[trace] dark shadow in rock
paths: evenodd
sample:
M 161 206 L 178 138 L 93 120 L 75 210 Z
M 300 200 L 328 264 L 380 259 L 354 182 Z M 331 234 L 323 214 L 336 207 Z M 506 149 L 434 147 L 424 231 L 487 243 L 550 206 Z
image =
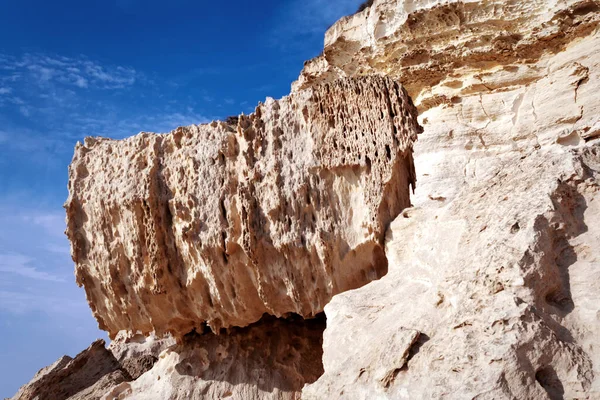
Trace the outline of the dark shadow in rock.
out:
M 557 220 L 549 221 L 552 249 L 553 258 L 552 262 L 556 266 L 558 274 L 556 285 L 545 294 L 545 301 L 554 308 L 554 312 L 563 318 L 572 311 L 575 306 L 572 300 L 570 282 L 569 267 L 577 261 L 577 253 L 569 241 L 574 238 L 586 232 L 588 228 L 584 221 L 584 215 L 587 205 L 585 198 L 578 191 L 575 182 L 561 182 L 551 197 L 557 214 Z
M 429 336 L 421 332 L 419 335 L 418 339 L 416 341 L 410 348 L 406 363 L 405 364 L 402 368 L 402 370 L 407 370 L 409 366 L 410 361 L 418 354 L 422 346 L 430 340 Z
M 223 381 L 235 385 L 244 383 L 257 386 L 260 391 L 272 392 L 276 388 L 285 392 L 300 392 L 305 384 L 314 382 L 323 374 L 322 355 L 322 337 L 326 324 L 324 312 L 311 319 L 304 319 L 295 313 L 284 319 L 266 315 L 258 322 L 244 328 L 233 328 L 224 333 L 217 335 L 213 333 L 199 334 L 194 332 L 185 336 L 181 344 L 177 345 L 171 350 L 179 354 L 180 362 L 174 367 L 179 374 L 207 381 Z
M 547 366 L 537 371 L 535 375 L 536 380 L 544 389 L 548 395 L 551 400 L 560 400 L 564 399 L 564 395 L 565 391 L 562 383 L 558 377 L 556 372 L 552 366 Z

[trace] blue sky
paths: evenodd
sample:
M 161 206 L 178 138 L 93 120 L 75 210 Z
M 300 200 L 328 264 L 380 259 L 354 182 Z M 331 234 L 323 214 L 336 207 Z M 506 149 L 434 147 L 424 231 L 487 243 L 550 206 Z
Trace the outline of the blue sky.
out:
M 361 0 L 276 0 L 254 1 L 236 0 L 207 2 L 178 0 L 162 1 L 120 0 L 86 1 L 0 0 L 0 398 L 10 396 L 38 370 L 64 354 L 75 355 L 98 337 L 104 337 L 88 309 L 83 291 L 75 286 L 68 242 L 63 234 L 65 225 L 62 205 L 67 196 L 67 169 L 75 143 L 87 136 L 127 137 L 140 131 L 166 132 L 179 126 L 205 122 L 244 112 L 250 113 L 258 101 L 287 94 L 304 61 L 320 53 L 325 29 L 339 18 L 356 10 Z

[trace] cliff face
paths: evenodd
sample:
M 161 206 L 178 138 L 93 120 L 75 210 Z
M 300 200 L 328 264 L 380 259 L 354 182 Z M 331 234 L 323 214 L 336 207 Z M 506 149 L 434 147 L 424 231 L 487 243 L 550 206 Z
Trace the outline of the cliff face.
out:
M 333 295 L 363 285 L 382 276 L 388 270 L 382 245 L 386 227 L 409 203 L 409 186 L 414 184 L 412 144 L 420 130 L 412 102 L 400 86 L 387 78 L 372 77 L 325 84 L 258 106 L 254 114 L 240 117 L 236 126 L 220 123 L 182 128 L 164 136 L 143 133 L 125 140 L 91 139 L 77 146 L 70 170 L 69 197 L 65 205 L 78 285 L 84 285 L 90 305 L 101 327 L 113 337 L 121 330 L 160 334 L 168 332 L 180 338 L 194 329 L 201 331 L 205 321 L 214 332 L 233 326 L 245 326 L 260 319 L 264 313 L 281 316 L 292 312 L 309 318 L 322 311 Z
M 125 377 L 104 392 L 105 398 L 285 398 L 344 399 L 525 399 L 600 398 L 600 186 L 600 19 L 600 1 L 463 1 L 375 0 L 372 6 L 335 24 L 327 31 L 323 55 L 307 62 L 289 97 L 259 106 L 255 114 L 240 117 L 236 126 L 223 123 L 179 129 L 167 135 L 142 134 L 123 141 L 92 139 L 77 148 L 72 167 L 67 213 L 78 282 L 84 285 L 94 314 L 112 336 L 120 332 L 110 349 Z M 180 341 L 132 335 L 136 332 L 172 332 Z M 327 320 L 308 319 L 324 309 Z M 205 322 L 221 336 L 204 330 Z M 409 202 L 409 187 L 418 182 Z M 406 87 L 412 103 L 396 81 Z
M 420 111 L 419 120 L 425 129 L 415 146 L 414 154 L 418 185 L 409 208 L 389 228 L 385 247 L 390 271 L 382 280 L 337 296 L 325 307 L 328 323 L 324 336 L 324 376 L 303 391 L 303 398 L 466 398 L 489 399 L 538 398 L 600 398 L 600 353 L 595 344 L 600 333 L 600 200 L 598 175 L 600 171 L 600 97 L 596 92 L 599 86 L 600 40 L 598 29 L 600 10 L 598 2 L 486 1 L 454 2 L 376 1 L 370 9 L 342 20 L 328 30 L 324 54 L 307 63 L 294 89 L 345 76 L 373 73 L 394 77 L 404 84 Z

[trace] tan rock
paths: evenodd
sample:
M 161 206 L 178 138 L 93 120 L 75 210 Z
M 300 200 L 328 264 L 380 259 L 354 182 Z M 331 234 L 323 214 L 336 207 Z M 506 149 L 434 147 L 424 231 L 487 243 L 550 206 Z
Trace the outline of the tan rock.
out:
M 508 160 L 501 173 L 464 191 L 449 205 L 434 210 L 426 207 L 408 209 L 391 225 L 385 246 L 391 271 L 385 277 L 362 288 L 336 296 L 325 308 L 328 320 L 324 338 L 324 376 L 303 391 L 303 399 L 345 398 L 350 399 L 475 398 L 479 399 L 598 398 L 599 353 L 595 345 L 600 329 L 599 255 L 593 250 L 600 247 L 600 145 L 564 153 L 541 149 L 522 159 Z
M 148 400 L 169 399 L 229 399 L 233 400 L 260 399 L 292 400 L 300 398 L 300 392 L 305 383 L 313 383 L 322 373 L 322 336 L 325 325 L 323 317 L 306 321 L 298 316 L 285 320 L 267 316 L 260 321 L 245 328 L 233 328 L 225 334 L 191 334 L 184 337 L 181 344 L 170 347 L 159 355 L 159 360 L 151 370 L 132 382 L 125 382 L 106 393 L 105 400 L 124 399 Z
M 366 72 L 392 76 L 404 84 L 418 107 L 423 130 L 414 152 L 418 185 L 411 202 L 415 205 L 392 223 L 385 246 L 390 272 L 381 280 L 336 296 L 325 309 L 329 323 L 324 338 L 324 376 L 303 391 L 303 398 L 389 399 L 440 398 L 455 399 L 600 398 L 600 353 L 595 344 L 600 333 L 600 272 L 599 189 L 600 151 L 597 132 L 600 119 L 600 35 L 598 31 L 600 7 L 597 1 L 542 2 L 476 1 L 462 2 L 376 1 L 370 9 L 336 23 L 327 34 L 324 56 L 308 63 L 295 88 Z
M 164 347 L 130 332 L 110 345 L 120 362 L 143 366 L 148 354 L 162 351 L 153 367 L 133 381 L 104 386 L 108 398 L 298 398 L 301 385 L 303 399 L 600 399 L 600 105 L 600 1 L 472 0 L 467 1 L 375 0 L 372 6 L 335 24 L 327 33 L 324 55 L 307 63 L 290 97 L 260 105 L 254 115 L 240 118 L 237 127 L 225 124 L 185 128 L 163 136 L 142 134 L 124 141 L 92 140 L 78 148 L 70 174 L 69 227 L 79 282 L 84 284 L 96 316 L 107 330 L 173 331 L 181 343 Z M 399 80 L 414 98 L 424 130 L 413 147 L 417 186 L 409 209 L 407 187 L 414 182 L 409 151 L 417 129 L 408 100 L 393 101 L 392 80 L 332 81 L 373 73 Z M 275 320 L 269 317 L 248 327 L 181 338 L 186 329 L 238 325 L 254 322 L 264 313 L 314 315 L 326 304 L 327 326 L 323 337 L 323 371 L 319 360 L 322 322 L 301 319 Z M 408 117 L 391 120 L 388 104 L 404 104 Z M 341 127 L 374 134 L 375 143 L 354 137 Z M 387 231 L 383 254 L 382 235 L 388 222 L 404 208 Z M 392 163 L 380 158 L 387 143 L 390 147 Z M 361 274 L 376 265 L 388 265 L 369 275 Z M 391 207 L 384 202 L 396 193 Z M 61 359 L 50 371 L 62 368 Z M 367 283 L 387 271 L 382 279 Z
M 99 400 L 111 388 L 120 383 L 131 379 L 126 371 L 122 370 L 114 356 L 106 349 L 104 340 L 97 340 L 87 349 L 72 359 L 66 355 L 53 364 L 39 371 L 29 383 L 20 388 L 12 400 L 39 400 L 43 399 L 62 400 Z
M 175 338 L 169 336 L 161 338 L 153 334 L 146 336 L 139 334 L 132 334 L 125 331 L 121 331 L 117 335 L 115 339 L 111 341 L 108 349 L 114 356 L 121 366 L 122 369 L 128 373 L 133 381 L 152 368 L 158 359 L 159 354 L 176 344 Z
M 355 80 L 343 80 L 308 89 L 277 101 L 271 99 L 257 107 L 255 114 L 240 117 L 236 127 L 221 122 L 178 129 L 167 135 L 143 133 L 121 141 L 89 137 L 83 145 L 78 145 L 70 168 L 69 197 L 65 205 L 78 285 L 84 285 L 89 303 L 101 327 L 114 337 L 118 331 L 171 333 L 178 338 L 206 323 L 217 333 L 222 327 L 245 326 L 260 319 L 264 312 L 278 317 L 292 312 L 309 318 L 320 312 L 334 294 L 361 286 L 384 275 L 387 268 L 382 246 L 386 227 L 409 203 L 409 186 L 414 184 L 412 145 L 420 128 L 416 121 L 416 110 L 403 89 L 389 79 L 372 77 Z

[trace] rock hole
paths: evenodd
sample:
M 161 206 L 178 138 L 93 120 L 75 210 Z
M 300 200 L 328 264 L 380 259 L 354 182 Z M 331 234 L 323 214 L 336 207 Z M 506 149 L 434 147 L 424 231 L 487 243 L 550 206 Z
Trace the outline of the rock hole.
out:
M 597 4 L 593 2 L 585 2 L 582 4 L 574 7 L 572 14 L 576 16 L 580 16 L 585 15 L 590 13 L 594 13 L 600 11 L 600 6 Z
M 514 234 L 516 233 L 520 230 L 520 226 L 518 222 L 514 223 L 516 224 L 513 224 L 510 231 L 512 231 L 510 232 Z
M 549 292 L 545 297 L 546 302 L 550 305 L 564 312 L 569 312 L 573 310 L 574 304 L 571 298 L 560 289 L 554 289 Z
M 536 381 L 544 388 L 548 395 L 551 400 L 562 400 L 564 397 L 564 388 L 562 383 L 558 377 L 556 372 L 552 366 L 548 366 L 541 369 L 536 372 L 535 377 Z
M 225 204 L 225 200 L 223 199 L 221 199 L 220 203 L 221 213 L 223 218 L 226 223 L 227 221 L 227 212 Z

